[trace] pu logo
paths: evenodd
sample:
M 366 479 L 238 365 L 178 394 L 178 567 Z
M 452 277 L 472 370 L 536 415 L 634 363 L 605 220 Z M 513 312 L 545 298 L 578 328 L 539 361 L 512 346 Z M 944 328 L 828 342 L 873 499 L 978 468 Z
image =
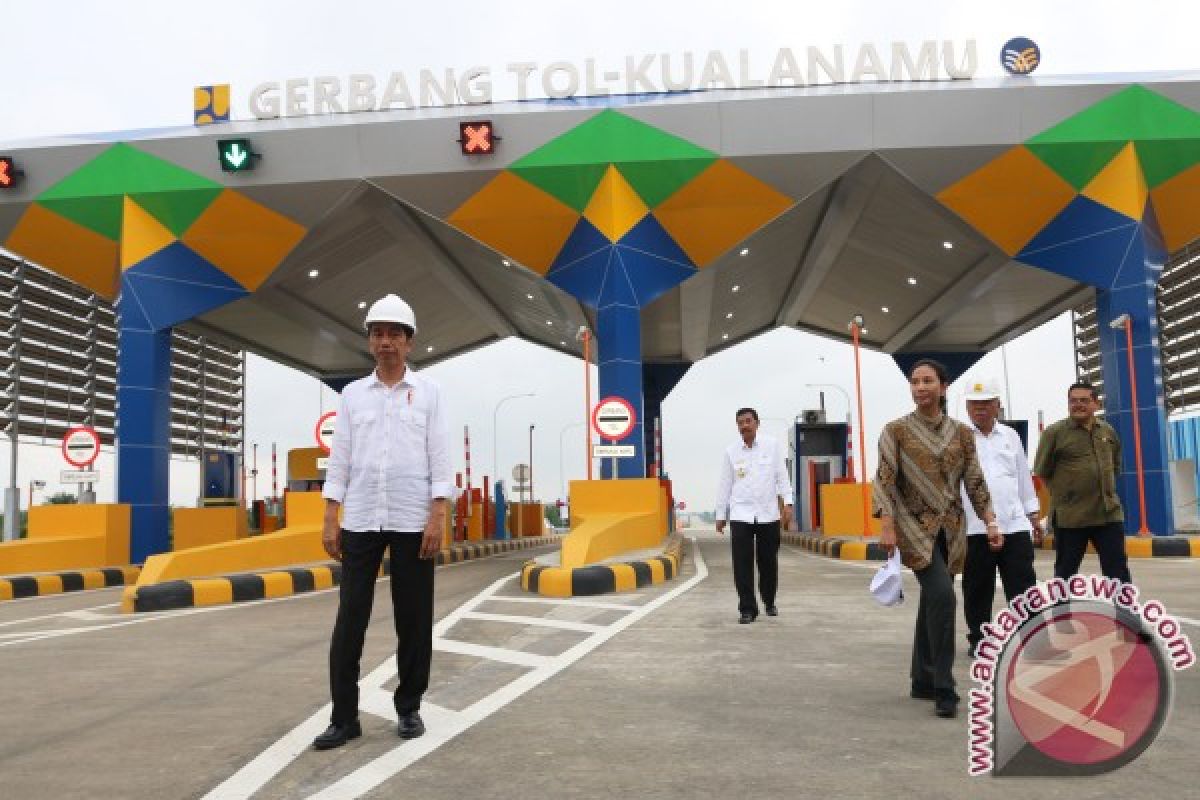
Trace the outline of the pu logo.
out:
M 199 126 L 230 121 L 230 88 L 228 84 L 218 85 L 195 87 L 194 92 L 194 125 Z
M 1031 73 L 1039 66 L 1041 59 L 1040 50 L 1036 43 L 1026 37 L 1018 37 L 1012 39 L 1005 44 L 1001 53 L 1001 63 L 1007 72 L 1014 75 L 1027 75 Z

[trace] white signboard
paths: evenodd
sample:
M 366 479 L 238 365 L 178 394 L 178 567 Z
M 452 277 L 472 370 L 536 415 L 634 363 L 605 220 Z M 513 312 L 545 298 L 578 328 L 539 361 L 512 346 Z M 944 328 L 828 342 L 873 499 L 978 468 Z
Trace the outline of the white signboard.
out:
M 632 405 L 623 398 L 615 396 L 611 396 L 601 400 L 597 405 L 592 416 L 593 427 L 597 434 L 603 438 L 615 440 L 623 439 L 631 433 L 635 425 L 636 417 Z
M 318 457 L 316 460 L 316 466 L 318 470 L 326 470 L 329 462 L 329 458 L 325 457 Z
M 100 472 L 96 470 L 63 470 L 60 476 L 60 482 L 66 484 L 94 483 L 100 479 Z
M 634 457 L 636 453 L 636 448 L 632 445 L 603 445 L 595 444 L 593 447 L 593 457 L 598 458 L 619 458 Z
M 512 473 L 513 480 L 519 483 L 526 483 L 529 479 L 529 466 L 524 464 L 518 464 L 513 468 Z

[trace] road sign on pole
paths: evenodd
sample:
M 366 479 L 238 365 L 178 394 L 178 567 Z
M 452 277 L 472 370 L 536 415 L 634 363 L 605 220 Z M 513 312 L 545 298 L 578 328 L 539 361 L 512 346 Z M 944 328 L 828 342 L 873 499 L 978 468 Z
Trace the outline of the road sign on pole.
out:
M 594 430 L 603 438 L 618 440 L 626 438 L 633 430 L 636 424 L 636 416 L 633 406 L 623 398 L 615 396 L 611 396 L 601 400 L 596 406 L 592 415 L 592 422 Z
M 87 427 L 72 427 L 63 436 L 61 448 L 64 459 L 72 466 L 83 469 L 91 466 L 99 455 L 100 447 L 100 438 L 94 429 Z
M 330 454 L 335 430 L 337 411 L 330 411 L 320 417 L 315 428 L 315 435 L 317 444 L 327 455 Z

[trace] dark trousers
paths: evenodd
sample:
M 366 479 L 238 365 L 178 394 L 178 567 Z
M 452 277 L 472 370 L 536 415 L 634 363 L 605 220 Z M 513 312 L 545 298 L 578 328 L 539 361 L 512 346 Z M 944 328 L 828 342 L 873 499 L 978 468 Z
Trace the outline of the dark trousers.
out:
M 1030 532 L 1013 532 L 1005 535 L 1003 549 L 993 552 L 988 545 L 987 536 L 980 534 L 967 536 L 967 552 L 962 582 L 964 613 L 968 629 L 967 638 L 972 648 L 982 639 L 981 626 L 991 619 L 996 573 L 999 572 L 1007 602 L 1036 584 L 1034 565 L 1035 555 Z
M 341 726 L 358 718 L 360 663 L 366 630 L 371 616 L 375 588 L 385 547 L 390 553 L 391 590 L 397 649 L 398 684 L 394 694 L 394 702 L 398 715 L 419 710 L 422 695 L 428 687 L 432 649 L 434 582 L 434 559 L 419 559 L 421 533 L 381 531 L 359 532 L 342 530 L 343 557 L 339 607 L 331 643 L 329 661 L 331 694 L 333 702 L 332 722 Z
M 754 589 L 754 572 L 756 559 L 759 575 L 759 591 L 764 605 L 769 607 L 775 605 L 778 582 L 778 554 L 780 547 L 780 521 L 757 523 L 730 521 L 734 579 L 739 599 L 739 609 L 740 613 L 759 614 Z
M 953 579 L 947 567 L 947 544 L 944 532 L 939 532 L 933 551 L 931 564 L 922 570 L 914 571 L 921 588 L 913 642 L 911 677 L 913 685 L 938 691 L 954 692 L 953 666 L 955 652 L 954 633 L 957 604 Z
M 1118 579 L 1126 583 L 1132 583 L 1125 547 L 1124 525 L 1120 521 L 1103 525 L 1073 528 L 1055 528 L 1055 546 L 1056 550 L 1055 577 L 1067 578 L 1077 574 L 1089 542 L 1095 546 L 1104 576 Z

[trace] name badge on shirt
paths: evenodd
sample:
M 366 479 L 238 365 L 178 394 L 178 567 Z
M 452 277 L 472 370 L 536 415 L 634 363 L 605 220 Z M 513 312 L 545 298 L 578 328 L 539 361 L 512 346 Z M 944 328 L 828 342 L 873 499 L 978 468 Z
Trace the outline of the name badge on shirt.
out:
M 735 463 L 735 473 L 739 479 L 745 478 L 748 472 L 746 463 L 744 460 L 740 460 Z

